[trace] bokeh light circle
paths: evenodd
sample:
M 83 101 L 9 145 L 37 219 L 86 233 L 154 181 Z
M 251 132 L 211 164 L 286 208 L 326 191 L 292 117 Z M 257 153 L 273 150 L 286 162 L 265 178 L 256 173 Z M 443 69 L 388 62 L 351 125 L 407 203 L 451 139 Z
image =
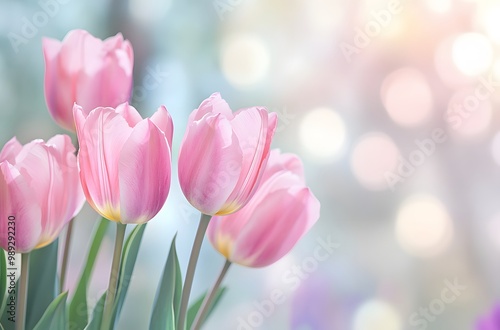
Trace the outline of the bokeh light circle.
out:
M 490 99 L 490 92 L 479 84 L 476 89 L 463 89 L 456 92 L 450 99 L 448 104 L 447 111 L 444 117 L 445 121 L 449 126 L 453 135 L 461 138 L 472 139 L 482 137 L 490 129 L 493 116 L 493 108 Z
M 453 234 L 453 227 L 452 222 L 447 210 L 440 200 L 430 195 L 422 195 L 413 195 L 402 203 L 399 209 L 396 219 L 395 230 L 396 237 L 401 247 L 409 254 L 419 257 L 431 257 L 442 253 L 450 244 Z
M 223 43 L 221 51 L 221 63 L 223 74 L 230 83 L 237 87 L 248 87 L 258 83 L 264 78 L 268 72 L 270 64 L 270 57 L 268 49 L 261 38 L 254 35 L 239 34 L 228 37 Z
M 493 49 L 491 43 L 487 37 L 482 34 L 470 32 L 461 35 L 456 38 L 453 44 L 452 55 L 454 63 L 459 70 L 466 75 L 471 76 L 475 76 L 485 72 L 491 65 L 493 58 Z
M 393 72 L 386 77 L 381 88 L 381 97 L 385 108 L 391 119 L 398 124 L 402 126 L 415 126 L 424 122 L 430 117 L 433 107 L 433 98 L 430 86 L 421 72 L 413 68 L 403 68 Z
M 302 120 L 300 128 L 300 140 L 302 144 L 309 153 L 317 159 L 328 160 L 332 160 L 336 158 L 343 149 L 346 136 L 346 130 L 344 122 L 340 116 L 336 112 L 329 108 L 321 107 L 309 111 Z
M 380 132 L 370 132 L 361 137 L 353 149 L 350 160 L 352 172 L 357 180 L 364 188 L 377 191 L 390 188 L 385 178 L 385 174 L 389 171 L 394 172 L 398 164 L 400 155 L 399 149 L 391 138 L 385 134 Z
M 425 2 L 428 8 L 434 12 L 439 13 L 443 13 L 447 12 L 451 9 L 452 5 L 452 0 L 425 0 Z
M 366 301 L 356 310 L 353 321 L 353 330 L 402 330 L 402 324 L 401 317 L 392 305 L 384 301 L 376 299 Z
M 439 43 L 435 50 L 434 59 L 435 69 L 442 81 L 448 86 L 453 88 L 470 83 L 475 82 L 474 78 L 466 75 L 459 70 L 454 63 L 453 58 L 453 47 L 457 36 L 455 35 L 444 39 Z
M 497 4 L 489 6 L 482 11 L 479 16 L 479 20 L 482 24 L 489 38 L 495 42 L 500 44 L 500 5 Z

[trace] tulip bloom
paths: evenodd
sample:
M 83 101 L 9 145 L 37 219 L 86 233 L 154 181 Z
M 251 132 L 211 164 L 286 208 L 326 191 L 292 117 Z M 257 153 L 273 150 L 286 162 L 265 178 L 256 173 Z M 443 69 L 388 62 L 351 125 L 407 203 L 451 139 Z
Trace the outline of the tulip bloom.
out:
M 23 146 L 13 137 L 0 152 L 0 248 L 11 251 L 13 245 L 16 252 L 23 253 L 46 246 L 55 240 L 63 228 L 81 209 L 85 200 L 79 180 L 75 149 L 67 135 L 57 135 L 46 143 L 41 140 L 35 140 Z
M 173 131 L 173 124 L 170 116 L 165 107 L 161 106 L 151 118 L 143 119 L 135 108 L 126 103 L 119 105 L 116 109 L 99 107 L 93 110 L 87 115 L 79 105 L 74 105 L 74 114 L 80 148 L 78 159 L 80 177 L 85 195 L 90 205 L 100 214 L 107 219 L 125 224 L 140 224 L 148 221 L 157 214 L 165 202 L 170 188 L 171 172 L 171 147 Z
M 103 41 L 94 37 L 84 30 L 73 30 L 68 33 L 62 42 L 47 38 L 43 38 L 43 50 L 45 61 L 45 95 L 50 114 L 60 126 L 70 131 L 75 131 L 72 109 L 75 102 L 81 106 L 87 114 L 93 109 L 99 106 L 108 107 L 115 107 L 122 103 L 129 101 L 132 89 L 133 51 L 131 44 L 119 34 Z
M 216 249 L 230 261 L 242 265 L 252 267 L 263 267 L 274 263 L 290 251 L 297 242 L 311 227 L 319 219 L 320 209 L 320 203 L 305 184 L 302 164 L 299 158 L 291 154 L 282 154 L 277 150 L 273 150 L 257 191 L 248 204 L 236 213 L 223 217 L 217 216 L 211 219 L 207 231 L 209 240 Z
M 192 205 L 203 213 L 209 215 L 223 215 L 233 213 L 245 205 L 252 196 L 268 159 L 271 141 L 276 128 L 277 120 L 276 114 L 268 112 L 265 108 L 257 107 L 242 109 L 233 114 L 227 103 L 222 99 L 219 93 L 214 93 L 190 114 L 187 130 L 182 141 L 179 157 L 179 179 L 182 190 L 187 199 Z

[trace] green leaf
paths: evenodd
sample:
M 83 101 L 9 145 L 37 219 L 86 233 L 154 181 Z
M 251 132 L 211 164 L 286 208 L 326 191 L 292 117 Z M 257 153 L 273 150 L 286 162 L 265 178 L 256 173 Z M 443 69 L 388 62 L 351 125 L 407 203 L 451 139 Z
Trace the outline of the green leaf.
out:
M 94 308 L 92 316 L 92 320 L 89 323 L 84 329 L 87 330 L 99 330 L 101 326 L 102 319 L 104 307 L 106 296 L 106 291 L 101 297 Z
M 36 325 L 33 330 L 61 329 L 67 329 L 67 312 L 66 308 L 67 292 L 63 292 L 50 304 L 40 320 Z
M 177 254 L 175 244 L 176 237 L 175 235 L 172 243 L 171 250 L 173 249 L 173 253 L 172 257 L 175 261 L 175 266 L 176 270 L 175 277 L 175 282 L 174 303 L 174 310 L 176 323 L 179 317 L 180 308 L 182 296 L 183 282 L 181 271 Z
M 119 317 L 128 289 L 131 280 L 132 274 L 136 261 L 141 241 L 147 224 L 142 224 L 136 226 L 127 239 L 123 249 L 119 273 L 118 275 L 117 292 L 113 309 L 113 314 L 111 324 L 115 324 L 115 322 Z
M 93 239 L 88 252 L 87 259 L 73 297 L 69 306 L 69 318 L 71 326 L 71 329 L 78 330 L 84 329 L 88 322 L 87 291 L 91 277 L 94 265 L 104 237 L 108 228 L 110 221 L 102 217 L 96 224 L 96 228 L 93 235 Z
M 175 245 L 176 237 L 173 238 L 168 257 L 166 262 L 158 289 L 156 293 L 150 324 L 150 330 L 175 330 L 179 311 L 182 289 L 182 281 L 180 269 Z
M 2 315 L 5 307 L 5 303 L 6 301 L 5 297 L 7 290 L 7 267 L 6 258 L 5 254 L 3 250 L 0 250 L 0 315 Z
M 187 314 L 187 322 L 186 320 L 187 329 L 190 329 L 199 310 L 207 293 L 205 293 L 197 299 L 189 308 Z M 209 310 L 205 319 L 203 322 L 205 322 L 209 317 L 217 305 L 220 300 L 227 290 L 225 287 L 223 287 L 218 289 L 214 300 L 212 305 Z
M 57 275 L 58 241 L 56 239 L 53 243 L 41 249 L 33 250 L 30 255 L 27 308 L 26 329 L 32 329 L 38 322 L 50 304 L 51 304 L 58 294 Z

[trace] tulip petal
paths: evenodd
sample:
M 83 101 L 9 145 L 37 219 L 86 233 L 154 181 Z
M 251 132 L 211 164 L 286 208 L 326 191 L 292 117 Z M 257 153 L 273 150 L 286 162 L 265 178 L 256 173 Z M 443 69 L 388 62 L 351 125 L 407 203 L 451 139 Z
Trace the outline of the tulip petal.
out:
M 57 57 L 59 53 L 62 46 L 62 43 L 58 40 L 50 38 L 43 37 L 42 40 L 42 46 L 45 58 L 45 60 L 54 61 Z
M 44 230 L 49 238 L 48 241 L 52 242 L 60 232 L 66 223 L 68 222 L 79 213 L 85 201 L 85 197 L 82 189 L 78 175 L 78 168 L 75 154 L 75 148 L 71 141 L 70 137 L 66 135 L 57 135 L 46 142 L 46 147 L 61 169 L 61 174 L 55 175 L 61 177 L 61 180 L 54 180 L 54 184 L 52 188 L 52 198 L 48 201 L 56 204 L 52 209 L 56 211 L 50 220 L 59 219 L 65 220 L 59 222 L 49 230 Z
M 59 55 L 59 59 L 60 69 L 72 76 L 73 75 L 78 74 L 83 69 L 87 69 L 87 65 L 93 65 L 95 71 L 97 68 L 97 64 L 91 61 L 90 53 L 95 52 L 99 49 L 100 40 L 92 36 L 91 34 L 84 30 L 75 29 L 69 32 L 65 37 L 62 43 Z
M 43 52 L 45 60 L 45 67 L 44 90 L 47 106 L 51 115 L 56 122 L 64 128 L 73 132 L 74 130 L 72 115 L 70 110 L 75 96 L 70 83 L 71 76 L 65 74 L 59 63 L 59 53 L 63 44 L 55 39 L 43 38 L 42 42 L 43 46 Z M 67 111 L 62 111 L 62 109 L 67 109 Z
M 78 140 L 80 142 L 79 136 L 82 135 L 83 137 L 83 129 L 85 125 L 85 121 L 88 115 L 88 113 L 84 112 L 83 108 L 75 102 L 73 105 L 73 110 L 72 108 L 76 131 Z
M 70 218 L 64 215 L 64 211 L 67 206 L 66 199 L 73 194 L 68 194 L 65 190 L 64 176 L 59 174 L 64 173 L 62 165 L 58 160 L 58 152 L 54 152 L 52 148 L 48 147 L 42 140 L 34 140 L 23 147 L 17 158 L 16 168 L 18 169 L 35 194 L 38 202 L 41 206 L 41 224 L 43 236 L 39 241 L 51 243 L 55 237 Z
M 259 108 L 249 108 L 251 109 L 241 110 L 236 113 L 234 118 L 231 122 L 234 131 L 238 138 L 243 154 L 243 160 L 241 174 L 235 189 L 228 198 L 228 202 L 218 214 L 221 215 L 228 214 L 236 211 L 246 204 L 256 190 L 257 186 L 267 162 L 271 142 L 276 126 L 275 116 L 270 116 L 265 109 Z
M 205 99 L 200 105 L 192 114 L 192 121 L 196 121 L 201 119 L 208 113 L 217 114 L 221 114 L 225 117 L 230 120 L 234 117 L 232 112 L 229 106 L 225 100 L 221 98 L 221 94 L 217 92 L 212 94 L 209 98 Z
M 256 267 L 263 267 L 273 263 L 283 257 L 309 229 L 319 218 L 319 203 L 307 188 L 301 188 L 297 191 L 292 188 L 288 191 L 279 190 L 269 194 L 254 211 L 252 216 L 243 230 L 239 235 L 234 247 L 230 260 L 234 261 L 240 264 Z M 291 223 L 290 219 L 295 219 Z
M 83 188 L 88 202 L 103 216 L 110 220 L 119 221 L 120 217 L 119 212 L 119 179 L 118 170 L 119 156 L 125 142 L 128 138 L 132 131 L 125 119 L 111 108 L 97 108 L 91 112 L 87 118 L 84 118 L 80 108 L 75 107 L 75 120 L 77 127 L 78 138 L 80 143 L 80 150 L 78 155 L 80 170 L 80 176 Z
M 154 217 L 160 210 L 164 204 L 169 192 L 171 172 L 170 148 L 163 132 L 150 120 L 146 119 L 138 124 L 133 130 L 123 147 L 120 157 L 119 170 L 121 223 L 143 223 Z
M 29 184 L 24 179 L 16 168 L 7 162 L 1 162 L 0 168 L 0 247 L 8 252 L 8 237 L 9 233 L 8 224 L 9 217 L 15 217 L 15 248 L 17 253 L 23 253 L 31 251 L 37 244 L 42 229 L 41 224 L 41 211 L 36 197 Z
M 136 109 L 127 102 L 126 102 L 117 106 L 115 110 L 118 113 L 126 120 L 130 127 L 133 127 L 143 120 L 142 116 L 139 113 Z
M 131 68 L 124 68 L 123 59 L 119 58 L 115 52 L 107 54 L 105 58 L 100 59 L 101 63 L 99 69 L 91 74 L 87 73 L 82 73 L 79 79 L 77 88 L 78 92 L 77 99 L 84 109 L 92 109 L 99 106 L 116 107 L 121 103 L 129 101 L 132 88 L 132 76 L 126 72 L 131 71 Z
M 299 157 L 297 155 L 289 153 L 282 154 L 278 148 L 271 150 L 267 164 L 261 180 L 263 182 L 267 181 L 273 175 L 282 171 L 288 171 L 295 174 L 302 179 L 302 183 L 305 184 L 303 164 Z
M 127 76 L 132 76 L 133 72 L 133 68 L 134 58 L 133 49 L 131 44 L 128 40 L 124 40 L 123 36 L 120 32 L 116 35 L 108 38 L 103 41 L 104 49 L 106 53 L 116 52 L 119 60 L 120 65 L 124 71 Z
M 99 106 L 116 107 L 120 104 L 129 101 L 132 88 L 133 52 L 132 48 L 129 42 L 123 42 L 123 38 L 120 34 L 116 36 L 106 40 L 104 42 L 90 35 L 85 40 L 85 46 L 88 50 L 84 58 L 84 65 L 78 81 L 77 92 L 78 90 L 77 99 L 84 109 L 92 109 Z M 137 122 L 130 126 L 134 126 Z
M 161 105 L 157 110 L 150 118 L 153 123 L 164 133 L 167 139 L 170 149 L 172 146 L 173 132 L 174 128 L 173 127 L 173 123 L 172 119 L 165 106 Z
M 227 119 L 220 115 L 214 117 L 207 114 L 202 120 L 191 123 L 184 137 L 179 156 L 179 178 L 181 187 L 185 196 L 193 206 L 204 213 L 213 215 L 220 210 L 233 190 L 239 178 L 241 170 L 242 155 L 238 139 L 232 130 L 231 125 Z
M 13 137 L 5 144 L 3 148 L 0 152 L 0 162 L 7 161 L 12 164 L 15 164 L 15 160 L 18 153 L 22 150 L 22 146 L 15 137 Z
M 72 143 L 71 139 L 68 135 L 58 134 L 53 137 L 47 141 L 46 146 L 53 148 L 53 155 L 56 156 L 59 161 L 66 164 L 69 160 L 67 156 L 74 153 L 76 151 L 75 147 Z
M 96 95 L 89 96 L 85 92 L 81 91 L 81 85 L 87 80 L 85 77 L 93 77 L 102 65 L 100 59 L 94 54 L 99 54 L 102 41 L 94 37 L 84 30 L 72 30 L 67 34 L 62 43 L 57 62 L 58 65 L 56 81 L 52 82 L 54 86 L 54 98 L 58 99 L 57 104 L 59 106 L 53 109 L 58 109 L 58 116 L 64 116 L 68 121 L 71 114 L 71 106 L 75 101 L 88 113 L 97 106 L 104 106 L 107 104 L 94 104 L 98 99 Z M 80 97 L 81 93 L 86 97 Z M 84 69 L 86 74 L 83 74 Z M 68 90 L 61 90 L 63 88 Z
M 302 181 L 299 177 L 292 173 L 284 171 L 276 174 L 264 182 L 259 186 L 258 191 L 250 200 L 246 205 L 236 212 L 229 215 L 221 216 L 217 216 L 212 219 L 207 230 L 207 234 L 210 240 L 217 250 L 223 254 L 228 259 L 233 251 L 236 238 L 243 232 L 248 223 L 253 218 L 255 210 L 261 208 L 268 195 L 276 191 L 280 191 L 283 195 L 291 187 L 297 185 L 301 185 Z M 281 205 L 276 205 L 277 209 Z M 265 219 L 269 219 L 268 215 Z M 262 219 L 259 221 L 266 221 Z

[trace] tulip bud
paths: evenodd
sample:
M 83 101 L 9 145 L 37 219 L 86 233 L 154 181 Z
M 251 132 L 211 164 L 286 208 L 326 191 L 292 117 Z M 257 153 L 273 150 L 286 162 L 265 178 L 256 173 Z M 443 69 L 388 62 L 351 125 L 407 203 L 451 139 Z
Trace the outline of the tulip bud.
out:
M 286 154 L 280 154 L 278 150 L 273 150 L 271 154 L 261 182 L 255 194 L 245 207 L 237 212 L 227 216 L 216 216 L 211 219 L 207 231 L 209 240 L 216 249 L 231 262 L 250 267 L 263 267 L 274 263 L 290 251 L 297 242 L 312 226 L 318 220 L 320 213 L 320 203 L 305 184 L 302 165 L 299 158 L 294 155 Z
M 68 33 L 62 42 L 47 38 L 43 38 L 43 50 L 45 61 L 45 95 L 50 114 L 60 126 L 70 131 L 75 131 L 72 109 L 75 102 L 81 106 L 87 114 L 93 109 L 99 106 L 108 107 L 115 107 L 122 103 L 129 101 L 132 89 L 133 51 L 131 44 L 119 34 L 103 41 L 94 37 L 84 30 L 73 30 Z
M 110 220 L 127 224 L 138 224 L 147 222 L 157 214 L 164 204 L 169 192 L 171 176 L 171 145 L 173 130 L 173 124 L 170 116 L 165 107 L 161 106 L 151 118 L 143 119 L 135 108 L 125 103 L 115 108 L 96 108 L 86 115 L 82 108 L 75 104 L 74 109 L 74 114 L 80 148 L 78 156 L 78 162 L 80 170 L 80 177 L 85 195 L 89 203 L 99 214 Z
M 85 200 L 78 176 L 78 171 L 74 147 L 69 137 L 65 135 L 57 135 L 46 143 L 41 140 L 35 140 L 23 146 L 14 137 L 5 145 L 0 154 L 0 247 L 8 251 L 13 245 L 17 253 L 27 253 L 34 249 L 41 248 L 49 244 L 55 240 L 65 226 L 81 209 Z
M 265 108 L 257 107 L 239 110 L 233 114 L 227 103 L 220 97 L 219 93 L 214 93 L 195 110 L 190 115 L 187 129 L 182 142 L 179 157 L 179 179 L 182 190 L 188 201 L 201 212 L 208 215 L 223 215 L 233 213 L 245 205 L 254 193 L 268 158 L 271 141 L 276 128 L 277 120 L 276 114 L 268 112 Z

